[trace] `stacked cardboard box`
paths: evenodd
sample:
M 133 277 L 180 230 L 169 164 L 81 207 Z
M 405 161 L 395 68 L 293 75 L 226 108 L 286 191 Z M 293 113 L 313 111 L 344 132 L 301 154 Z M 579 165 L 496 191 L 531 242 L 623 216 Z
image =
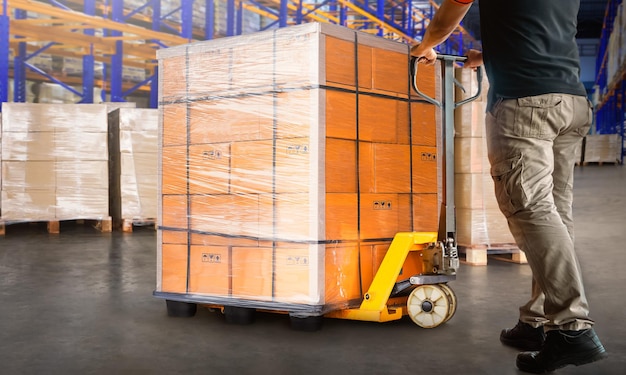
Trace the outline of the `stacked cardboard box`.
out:
M 157 214 L 157 188 L 158 182 L 157 175 L 158 153 L 157 141 L 158 123 L 158 110 L 154 109 L 132 108 L 118 108 L 108 114 L 110 163 L 109 168 L 110 210 L 113 224 L 116 228 L 121 227 L 126 231 L 132 231 L 132 223 L 156 221 Z
M 622 137 L 618 134 L 594 134 L 592 135 L 587 135 L 585 139 L 585 147 L 584 162 L 587 163 L 591 162 L 596 163 L 617 163 L 621 162 L 622 146 Z
M 227 304 L 249 301 L 265 302 L 272 306 L 310 306 L 321 308 L 358 301 L 366 290 L 395 233 L 402 231 L 437 231 L 439 198 L 436 108 L 412 97 L 408 82 L 408 46 L 334 25 L 315 23 L 159 50 L 161 128 L 160 141 L 159 263 L 157 293 L 191 294 Z M 437 80 L 434 67 L 420 69 L 421 90 L 435 97 Z M 414 271 L 407 265 L 404 279 Z
M 482 94 L 474 101 L 459 107 L 455 111 L 455 199 L 457 219 L 457 238 L 468 263 L 479 265 L 487 263 L 487 250 L 504 245 L 509 248 L 514 244 L 514 240 L 508 228 L 506 219 L 500 211 L 495 198 L 493 181 L 490 172 L 485 134 L 485 117 L 487 102 L 488 81 L 484 78 L 481 90 Z M 455 74 L 462 87 L 456 90 L 456 102 L 463 98 L 472 96 L 477 92 L 478 86 L 476 75 L 472 70 L 459 68 Z
M 102 219 L 108 217 L 108 164 L 106 107 L 95 104 L 72 105 L 15 103 L 4 103 L 2 115 L 2 188 L 1 193 L 2 221 L 55 221 L 73 219 Z

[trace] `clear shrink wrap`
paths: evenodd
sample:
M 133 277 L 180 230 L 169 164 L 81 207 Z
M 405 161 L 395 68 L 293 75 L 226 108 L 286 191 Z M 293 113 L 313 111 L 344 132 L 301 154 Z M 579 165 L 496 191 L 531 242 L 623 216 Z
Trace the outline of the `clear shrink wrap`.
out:
M 587 163 L 591 162 L 596 163 L 617 163 L 621 162 L 622 146 L 622 136 L 619 134 L 588 134 L 585 139 L 584 157 L 583 161 Z
M 98 219 L 108 218 L 108 163 L 106 107 L 98 104 L 58 104 L 4 103 L 2 115 L 2 157 L 1 220 L 8 223 L 18 221 L 54 221 L 74 219 Z
M 156 297 L 230 306 L 284 310 L 297 314 L 314 315 L 360 303 L 395 233 L 405 231 L 437 231 L 440 198 L 438 133 L 439 109 L 419 99 L 409 86 L 409 46 L 335 25 L 312 23 L 253 34 L 205 41 L 158 51 L 160 83 L 158 259 Z M 419 70 L 420 89 L 437 98 L 440 67 L 424 67 Z M 420 264 L 418 259 L 409 259 L 398 279 L 408 278 Z
M 133 108 L 117 108 L 108 114 L 109 130 L 109 142 L 110 162 L 109 167 L 110 211 L 114 226 L 130 225 L 145 222 L 155 222 L 157 215 L 158 180 L 157 175 L 158 153 L 157 140 L 159 118 L 157 109 Z

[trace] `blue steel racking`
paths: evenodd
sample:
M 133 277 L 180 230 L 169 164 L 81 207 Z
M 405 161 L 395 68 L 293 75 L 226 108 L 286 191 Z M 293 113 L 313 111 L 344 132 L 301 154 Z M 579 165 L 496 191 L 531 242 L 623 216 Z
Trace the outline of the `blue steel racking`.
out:
M 156 49 L 189 42 L 242 34 L 242 16 L 245 11 L 258 14 L 267 21 L 259 30 L 280 27 L 307 22 L 329 22 L 411 44 L 421 39 L 427 23 L 438 6 L 433 0 L 221 0 L 226 6 L 226 30 L 219 36 L 215 29 L 216 0 L 179 0 L 179 6 L 162 15 L 162 5 L 167 0 L 147 0 L 139 6 L 129 7 L 129 1 L 119 0 L 2 0 L 2 11 L 0 18 L 0 105 L 8 100 L 9 80 L 12 72 L 14 84 L 14 102 L 26 101 L 26 78 L 55 82 L 80 97 L 82 103 L 92 103 L 94 87 L 98 86 L 110 94 L 110 101 L 118 102 L 137 91 L 150 92 L 150 107 L 157 107 L 158 77 L 155 56 Z M 45 52 L 83 58 L 82 77 L 72 79 L 44 71 L 29 63 L 30 59 Z M 440 52 L 461 54 L 468 48 L 473 48 L 475 39 L 460 26 L 447 43 L 440 47 Z M 145 68 L 151 73 L 145 80 L 131 84 L 123 80 L 123 67 L 128 64 Z M 194 1 L 204 6 L 203 25 L 193 24 Z M 93 67 L 96 62 L 106 64 L 101 79 L 96 80 Z M 46 26 L 39 26 L 46 21 L 29 19 L 28 14 L 43 15 L 52 19 Z M 15 52 L 13 67 L 10 66 L 9 53 L 11 47 Z M 129 44 L 134 40 L 143 40 L 145 45 Z M 76 90 L 71 83 L 82 86 L 82 91 Z M 38 42 L 37 48 L 27 42 Z M 174 14 L 178 22 L 170 22 Z
M 626 153 L 623 143 L 625 133 L 626 83 L 626 66 L 624 65 L 618 68 L 617 72 L 610 80 L 608 76 L 609 39 L 614 29 L 615 21 L 618 14 L 618 9 L 623 0 L 609 0 L 606 9 L 601 33 L 599 50 L 596 62 L 596 86 L 599 92 L 599 99 L 596 105 L 595 134 L 620 134 L 622 141 L 621 163 L 623 164 L 623 160 Z

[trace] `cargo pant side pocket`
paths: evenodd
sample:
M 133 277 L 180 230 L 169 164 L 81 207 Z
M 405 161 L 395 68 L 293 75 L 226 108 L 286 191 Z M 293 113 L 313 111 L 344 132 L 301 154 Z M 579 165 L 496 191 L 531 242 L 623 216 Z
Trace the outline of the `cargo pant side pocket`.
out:
M 525 206 L 527 200 L 523 188 L 523 163 L 521 154 L 494 164 L 491 168 L 491 175 L 494 182 L 496 200 L 502 213 L 508 218 L 513 215 Z

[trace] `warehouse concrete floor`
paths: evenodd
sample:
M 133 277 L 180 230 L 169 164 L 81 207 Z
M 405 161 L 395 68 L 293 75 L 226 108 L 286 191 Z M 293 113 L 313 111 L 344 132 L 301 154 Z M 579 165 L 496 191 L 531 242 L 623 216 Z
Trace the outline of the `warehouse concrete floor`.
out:
M 62 223 L 59 235 L 46 234 L 45 225 L 9 225 L 5 236 L 0 239 L 0 374 L 387 374 L 519 374 L 514 364 L 517 350 L 500 345 L 498 338 L 501 329 L 517 323 L 517 308 L 528 295 L 531 274 L 528 266 L 490 259 L 487 266 L 462 265 L 456 282 L 450 283 L 458 298 L 458 308 L 455 316 L 441 327 L 424 330 L 407 319 L 384 324 L 343 320 L 325 319 L 321 331 L 305 332 L 290 329 L 287 315 L 258 313 L 255 324 L 246 326 L 227 324 L 220 313 L 201 308 L 194 318 L 168 318 L 164 301 L 151 296 L 155 286 L 155 230 L 137 227 L 133 233 L 101 233 L 90 226 Z M 577 245 L 596 329 L 610 355 L 606 360 L 585 366 L 560 369 L 559 374 L 623 374 L 626 366 L 626 270 L 626 167 L 606 165 L 576 167 L 575 206 Z

